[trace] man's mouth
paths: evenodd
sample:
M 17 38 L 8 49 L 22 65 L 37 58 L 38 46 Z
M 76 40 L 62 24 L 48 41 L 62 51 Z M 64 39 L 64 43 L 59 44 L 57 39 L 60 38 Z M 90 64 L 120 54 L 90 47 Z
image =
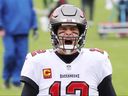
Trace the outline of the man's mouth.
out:
M 65 44 L 68 45 L 70 45 L 74 42 L 71 40 L 65 40 Z

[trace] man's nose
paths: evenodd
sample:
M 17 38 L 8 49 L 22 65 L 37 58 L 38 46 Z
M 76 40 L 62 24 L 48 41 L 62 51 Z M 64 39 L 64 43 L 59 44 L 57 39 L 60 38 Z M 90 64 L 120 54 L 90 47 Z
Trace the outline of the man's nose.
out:
M 69 28 L 67 31 L 66 29 L 65 35 L 72 35 L 72 32 Z

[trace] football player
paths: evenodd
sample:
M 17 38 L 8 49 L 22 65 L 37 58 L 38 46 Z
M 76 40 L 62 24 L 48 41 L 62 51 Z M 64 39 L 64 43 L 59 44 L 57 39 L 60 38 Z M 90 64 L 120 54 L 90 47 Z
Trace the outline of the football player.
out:
M 112 77 L 112 69 L 110 61 L 107 52 L 94 48 L 83 48 L 87 30 L 87 22 L 83 12 L 78 8 L 72 5 L 67 4 L 63 4 L 65 5 L 62 5 L 56 9 L 54 11 L 50 17 L 51 35 L 52 44 L 54 48 L 53 49 L 43 50 L 38 50 L 28 54 L 21 73 L 21 81 L 24 82 L 24 86 L 22 92 L 22 96 L 116 96 L 116 94 L 113 87 L 112 82 L 111 75 Z

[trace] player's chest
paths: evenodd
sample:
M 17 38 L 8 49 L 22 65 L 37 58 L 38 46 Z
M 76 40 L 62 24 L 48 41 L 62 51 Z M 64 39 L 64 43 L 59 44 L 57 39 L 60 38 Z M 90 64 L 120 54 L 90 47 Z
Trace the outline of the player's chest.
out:
M 70 64 L 65 64 L 62 62 L 53 62 L 48 64 L 48 63 L 44 65 L 40 68 L 40 76 L 38 77 L 41 77 L 39 81 L 40 81 L 39 88 L 40 86 L 40 94 L 51 96 L 73 96 L 87 96 L 87 93 L 88 95 L 90 91 L 95 91 L 93 92 L 97 94 L 97 82 L 95 77 L 94 79 L 94 74 L 90 71 L 88 67 L 84 67 L 82 64 L 78 64 L 78 62 L 77 62 Z

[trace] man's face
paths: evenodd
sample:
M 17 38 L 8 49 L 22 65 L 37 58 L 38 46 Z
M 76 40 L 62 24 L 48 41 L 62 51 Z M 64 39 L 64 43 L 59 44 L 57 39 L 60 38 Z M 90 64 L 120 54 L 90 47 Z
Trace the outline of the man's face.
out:
M 73 36 L 74 37 L 79 36 L 79 31 L 77 26 L 69 25 L 62 25 L 64 26 L 60 26 L 58 29 L 58 34 L 56 35 L 61 36 L 67 36 L 72 37 Z
M 78 42 L 77 43 L 79 35 L 79 30 L 77 26 L 75 25 L 62 25 L 64 26 L 60 26 L 58 29 L 57 36 L 58 36 L 60 48 L 64 50 L 62 50 L 64 54 L 65 51 L 66 53 L 66 49 L 71 51 L 73 54 L 76 50 L 76 46 Z

